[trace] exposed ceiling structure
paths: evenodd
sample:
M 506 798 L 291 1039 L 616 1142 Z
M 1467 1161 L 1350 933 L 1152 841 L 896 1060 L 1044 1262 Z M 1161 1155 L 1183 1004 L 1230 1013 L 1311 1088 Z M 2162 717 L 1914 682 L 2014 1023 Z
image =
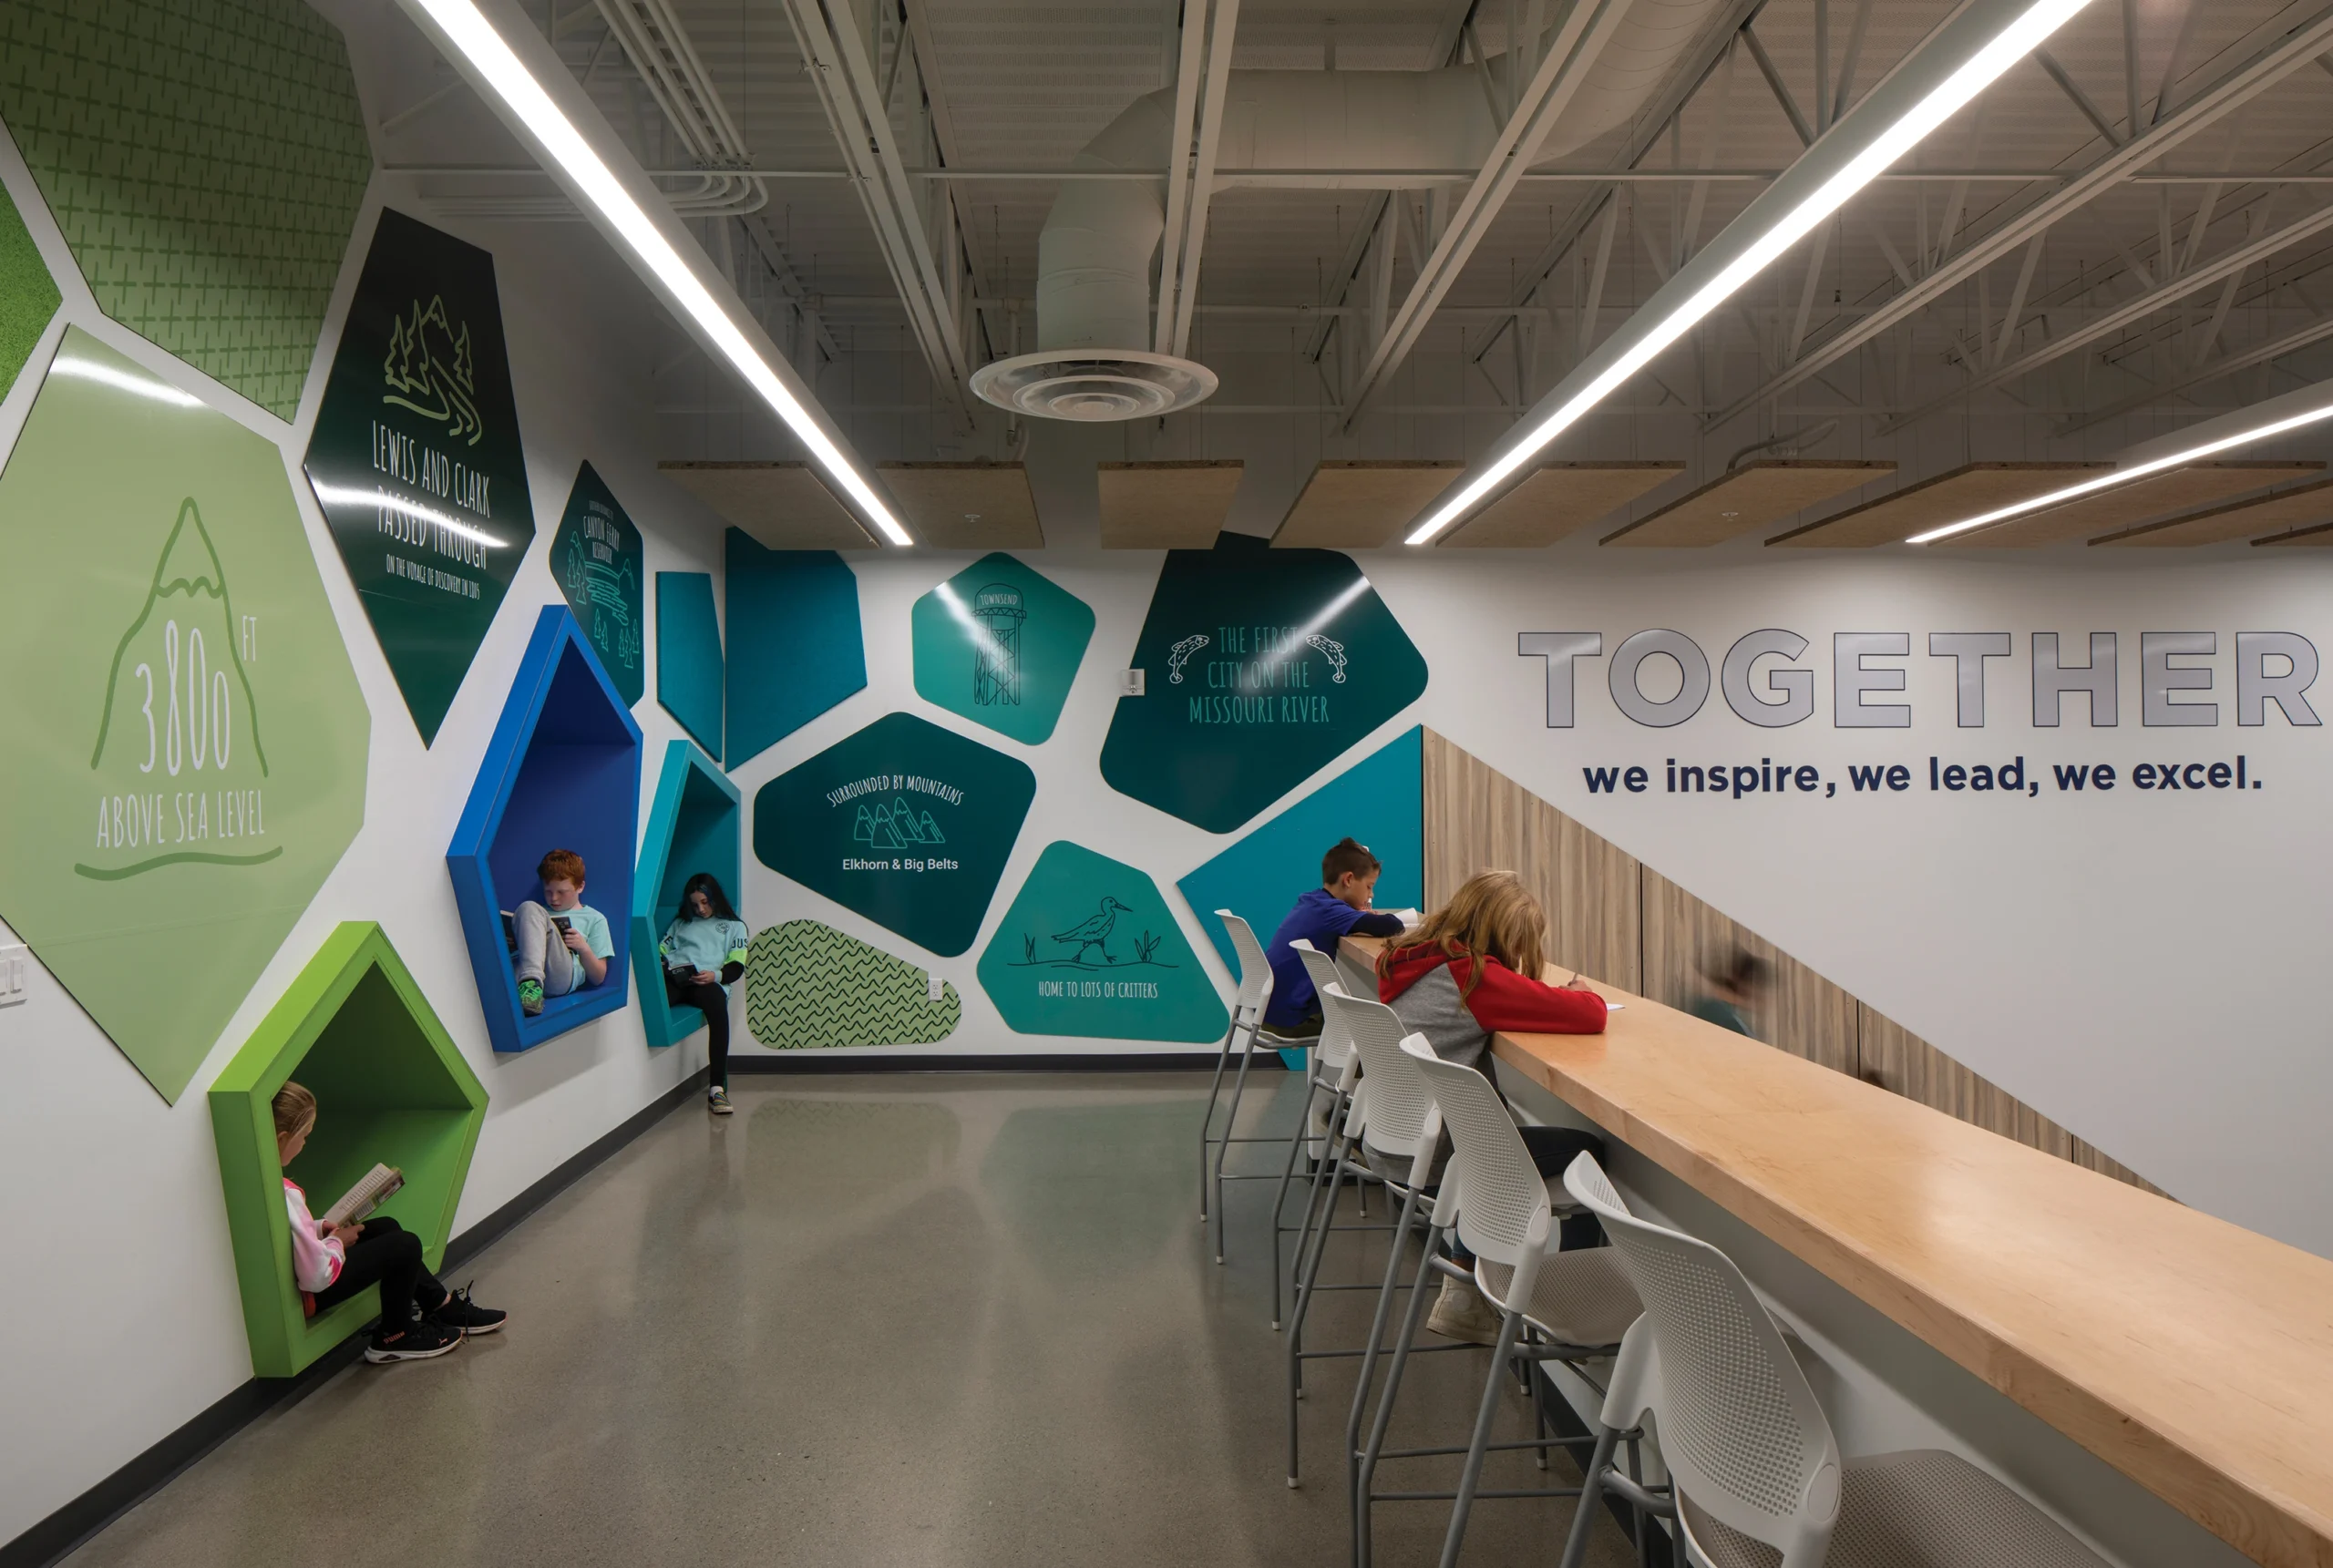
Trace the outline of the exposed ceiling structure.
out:
M 868 460 L 1012 459 L 1030 431 L 969 389 L 980 367 L 1039 349 L 1040 234 L 1064 189 L 1147 191 L 1165 215 L 1146 286 L 1170 303 L 1133 347 L 1190 359 L 1220 381 L 1195 407 L 1115 425 L 1094 453 L 1115 460 L 1242 459 L 1288 513 L 1320 462 L 1470 462 L 1938 26 L 1950 0 L 524 0 L 529 15 Z M 1827 505 L 1832 513 L 1965 465 L 2106 460 L 2131 445 L 2333 374 L 2333 0 L 2097 0 L 1547 454 L 1555 460 L 1683 464 L 1677 481 L 1613 516 L 1643 520 L 1742 461 L 1855 461 L 1889 477 Z M 480 103 L 383 8 L 381 50 L 358 52 L 385 163 L 426 207 L 478 220 L 577 222 L 575 211 Z M 1427 168 L 1439 136 L 1389 168 L 1359 168 L 1364 137 L 1300 165 L 1235 86 L 1249 73 L 1449 72 L 1471 72 L 1496 142 L 1473 165 Z M 792 458 L 782 431 L 675 329 L 653 384 L 663 444 L 675 461 Z M 1153 169 L 1097 159 L 1088 144 L 1150 94 L 1191 156 Z M 1683 29 L 1643 79 L 1589 70 L 1600 34 L 1667 17 Z M 1582 141 L 1560 133 L 1584 87 L 1630 95 L 1616 122 Z

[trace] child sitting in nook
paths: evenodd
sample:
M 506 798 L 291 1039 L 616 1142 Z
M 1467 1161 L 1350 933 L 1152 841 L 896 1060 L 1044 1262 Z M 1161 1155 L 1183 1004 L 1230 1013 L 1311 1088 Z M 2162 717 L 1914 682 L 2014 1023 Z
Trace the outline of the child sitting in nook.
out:
M 1263 1019 L 1264 1030 L 1287 1039 L 1315 1039 L 1321 1030 L 1322 1009 L 1308 973 L 1290 942 L 1302 938 L 1322 953 L 1334 956 L 1339 939 L 1345 935 L 1392 937 L 1403 930 L 1403 920 L 1393 913 L 1373 911 L 1371 905 L 1382 866 L 1368 848 L 1347 835 L 1327 851 L 1322 859 L 1321 886 L 1303 894 L 1276 930 L 1265 952 L 1274 976 L 1273 992 Z
M 708 1032 L 710 1079 L 708 1111 L 716 1115 L 729 1115 L 733 1109 L 727 1092 L 730 1020 L 726 988 L 740 979 L 750 937 L 715 876 L 698 872 L 685 883 L 679 913 L 659 942 L 669 1003 L 697 1008 L 704 1016 Z
M 1496 1086 L 1495 1065 L 1485 1058 L 1495 1031 L 1592 1034 L 1605 1031 L 1608 1012 L 1603 999 L 1592 990 L 1552 986 L 1538 979 L 1547 937 L 1545 914 L 1540 904 L 1512 871 L 1488 871 L 1474 876 L 1399 946 L 1387 946 L 1377 960 L 1380 999 L 1445 1061 L 1478 1069 Z M 1445 1276 L 1427 1327 L 1443 1337 L 1495 1345 L 1502 1320 L 1472 1284 Z M 1572 1128 L 1521 1125 L 1518 1130 L 1541 1175 L 1556 1177 L 1584 1150 L 1604 1159 L 1602 1140 Z M 1560 1223 L 1563 1247 L 1592 1247 L 1602 1239 L 1593 1214 L 1567 1216 Z M 1453 1238 L 1454 1253 L 1462 1264 L 1469 1260 Z
M 522 1010 L 528 1016 L 540 1015 L 546 997 L 556 997 L 603 983 L 613 951 L 608 922 L 601 913 L 580 902 L 587 871 L 581 856 L 567 849 L 553 849 L 537 866 L 544 901 L 522 901 L 514 911 L 518 987 Z
M 378 1283 L 382 1314 L 364 1356 L 372 1364 L 439 1357 L 457 1348 L 466 1335 L 494 1333 L 507 1321 L 506 1312 L 475 1306 L 467 1288 L 450 1291 L 426 1270 L 421 1238 L 380 1214 L 362 1223 L 325 1226 L 311 1215 L 303 1190 L 287 1175 L 283 1180 L 291 1233 L 293 1274 L 310 1317 Z M 297 1082 L 287 1082 L 272 1099 L 272 1112 L 280 1166 L 287 1166 L 301 1153 L 318 1119 L 318 1103 L 313 1092 Z

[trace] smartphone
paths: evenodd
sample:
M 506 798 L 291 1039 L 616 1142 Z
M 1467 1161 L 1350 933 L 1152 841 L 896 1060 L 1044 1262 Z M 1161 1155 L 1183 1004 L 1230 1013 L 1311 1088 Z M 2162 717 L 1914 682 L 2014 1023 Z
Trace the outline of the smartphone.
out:
M 571 920 L 567 917 L 554 915 L 552 918 L 552 924 L 563 933 L 571 930 Z

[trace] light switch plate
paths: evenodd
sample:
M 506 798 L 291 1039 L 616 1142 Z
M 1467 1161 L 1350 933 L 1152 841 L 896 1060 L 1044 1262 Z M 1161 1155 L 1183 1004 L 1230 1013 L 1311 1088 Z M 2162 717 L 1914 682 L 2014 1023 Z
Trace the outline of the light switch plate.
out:
M 936 1002 L 944 1000 L 944 983 L 941 978 L 935 975 L 927 975 L 928 999 Z
M 31 960 L 28 948 L 23 945 L 0 946 L 0 1008 L 22 1004 L 26 999 Z
M 1129 697 L 1140 697 L 1146 695 L 1146 671 L 1142 669 L 1129 669 L 1120 672 L 1120 695 Z

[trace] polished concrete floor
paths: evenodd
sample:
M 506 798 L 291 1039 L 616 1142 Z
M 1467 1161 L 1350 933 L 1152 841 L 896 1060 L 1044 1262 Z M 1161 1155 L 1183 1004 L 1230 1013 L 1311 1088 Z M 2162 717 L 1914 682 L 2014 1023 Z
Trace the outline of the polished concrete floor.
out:
M 1003 1565 L 1343 1564 L 1349 1551 L 1341 1448 L 1352 1364 L 1312 1362 L 1304 1412 L 1305 1485 L 1286 1486 L 1283 1339 L 1269 1328 L 1269 1183 L 1238 1184 L 1229 1208 L 1229 1264 L 1218 1268 L 1196 1218 L 1196 1133 L 1205 1074 L 743 1077 L 732 1119 L 678 1110 L 474 1261 L 478 1299 L 511 1311 L 509 1330 L 432 1362 L 352 1369 L 231 1440 L 68 1559 L 75 1567 L 704 1563 Z M 1461 1440 L 1481 1393 L 1487 1356 L 1472 1351 L 1418 1358 L 1402 1399 L 1395 1442 Z M 1572 1512 L 1567 1500 L 1484 1501 L 1466 1540 L 1467 1564 L 1554 1563 Z M 1377 1562 L 1389 1567 L 1435 1561 L 1448 1505 L 1411 1501 L 1380 1506 Z M 1371 1293 L 1324 1295 L 1308 1344 L 1351 1344 L 1365 1334 Z M 1325 1277 L 1374 1280 L 1384 1255 L 1365 1238 L 1341 1238 Z M 1486 1485 L 1527 1487 L 1577 1477 L 1560 1458 L 1545 1476 L 1519 1453 L 1495 1457 Z M 1301 1080 L 1270 1074 L 1254 1111 L 1270 1127 L 1290 1125 Z M 1624 1536 L 1604 1519 L 1591 1562 L 1610 1568 L 1631 1560 Z M 1412 1460 L 1400 1485 L 1448 1485 L 1444 1460 Z M 1501 1436 L 1523 1435 L 1528 1409 L 1510 1381 Z

